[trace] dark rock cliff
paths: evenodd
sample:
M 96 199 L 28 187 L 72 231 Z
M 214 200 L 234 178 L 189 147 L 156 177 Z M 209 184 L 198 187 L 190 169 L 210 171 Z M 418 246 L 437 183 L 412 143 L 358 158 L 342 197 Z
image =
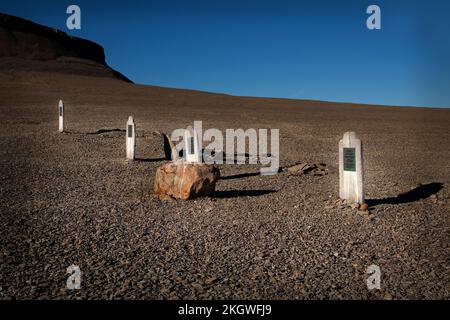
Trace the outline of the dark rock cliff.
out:
M 3 64 L 2 69 L 9 68 L 68 73 L 97 76 L 110 76 L 130 82 L 127 78 L 107 65 L 105 59 L 105 53 L 103 47 L 98 44 L 91 41 L 71 36 L 59 30 L 50 28 L 18 17 L 0 13 L 0 64 Z

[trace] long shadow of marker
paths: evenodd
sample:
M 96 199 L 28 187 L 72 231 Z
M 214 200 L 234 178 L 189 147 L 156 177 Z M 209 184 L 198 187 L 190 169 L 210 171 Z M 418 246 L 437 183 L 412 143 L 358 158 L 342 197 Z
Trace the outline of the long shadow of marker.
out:
M 260 172 L 256 172 L 252 173 L 245 173 L 228 176 L 222 177 L 219 179 L 223 180 L 227 180 L 240 179 L 255 176 L 259 176 L 261 175 Z
M 253 197 L 262 196 L 268 194 L 274 193 L 277 191 L 275 190 L 228 190 L 224 191 L 215 191 L 213 198 L 228 198 L 247 197 Z
M 152 158 L 154 159 L 150 158 L 135 158 L 134 161 L 143 162 L 157 162 L 166 160 L 166 158 Z
M 395 197 L 391 197 L 379 199 L 369 199 L 365 202 L 370 206 L 374 206 L 382 204 L 402 204 L 409 203 L 421 200 L 421 199 L 425 199 L 438 192 L 443 188 L 443 183 L 434 182 L 432 183 L 421 185 L 407 192 L 401 194 Z

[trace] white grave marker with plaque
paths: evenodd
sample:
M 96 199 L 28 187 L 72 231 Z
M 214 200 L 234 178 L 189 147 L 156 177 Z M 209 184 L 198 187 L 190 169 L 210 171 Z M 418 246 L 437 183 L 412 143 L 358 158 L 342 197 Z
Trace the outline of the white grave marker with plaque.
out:
M 186 156 L 185 158 L 188 163 L 200 163 L 202 162 L 202 158 L 200 142 L 199 141 L 198 132 L 190 126 L 185 130 L 184 142 L 185 140 L 185 150 Z
M 362 144 L 361 140 L 357 137 L 355 132 L 346 132 L 343 137 L 343 138 L 339 143 L 339 184 L 340 182 L 339 194 L 340 198 L 355 203 L 364 204 L 364 187 L 363 164 Z
M 59 117 L 59 132 L 63 132 L 64 130 L 64 105 L 62 100 L 60 100 L 59 103 L 58 107 Z
M 126 155 L 127 159 L 132 160 L 134 159 L 135 155 L 135 133 L 136 135 L 135 128 L 135 124 L 131 115 L 128 119 L 126 128 L 126 150 L 127 154 Z

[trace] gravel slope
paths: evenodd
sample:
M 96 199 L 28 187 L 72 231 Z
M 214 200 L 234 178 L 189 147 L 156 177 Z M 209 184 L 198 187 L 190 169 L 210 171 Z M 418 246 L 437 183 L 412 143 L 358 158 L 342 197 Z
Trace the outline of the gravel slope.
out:
M 11 71 L 0 74 L 0 177 L 0 299 L 18 298 L 207 299 L 414 299 L 449 298 L 450 180 L 450 110 L 361 106 L 274 99 L 242 98 L 191 91 L 132 85 L 113 79 Z M 218 182 L 216 197 L 186 202 L 159 200 L 151 195 L 155 169 L 163 163 L 162 138 L 158 133 L 185 127 L 195 120 L 203 120 L 205 128 L 280 128 L 281 165 L 285 167 L 299 162 L 326 163 L 329 171 L 327 176 L 289 175 L 286 171 L 271 177 L 258 175 L 259 165 L 220 165 L 223 179 Z M 326 205 L 338 195 L 338 142 L 344 131 L 355 130 L 365 143 L 366 197 L 370 205 L 370 214 L 358 213 L 350 208 L 330 208 Z M 135 118 L 138 130 L 137 156 L 140 160 L 128 164 L 125 159 L 125 123 L 131 113 Z M 382 290 L 369 291 L 366 286 L 366 268 L 374 263 L 382 269 Z M 82 290 L 66 291 L 66 267 L 79 264 L 82 274 Z M 57 133 L 57 102 L 61 98 L 65 100 L 67 133 Z

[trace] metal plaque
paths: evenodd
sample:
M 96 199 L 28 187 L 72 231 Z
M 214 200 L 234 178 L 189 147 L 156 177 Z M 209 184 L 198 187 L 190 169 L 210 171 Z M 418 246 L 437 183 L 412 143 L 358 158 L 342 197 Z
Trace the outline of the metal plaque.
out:
M 59 107 L 59 116 L 63 116 L 63 107 Z
M 128 125 L 128 138 L 132 138 L 133 136 L 133 125 Z
M 355 148 L 343 148 L 343 155 L 344 167 L 344 171 L 356 171 L 356 165 Z
M 194 154 L 194 139 L 195 138 L 191 137 L 189 139 L 189 154 Z

